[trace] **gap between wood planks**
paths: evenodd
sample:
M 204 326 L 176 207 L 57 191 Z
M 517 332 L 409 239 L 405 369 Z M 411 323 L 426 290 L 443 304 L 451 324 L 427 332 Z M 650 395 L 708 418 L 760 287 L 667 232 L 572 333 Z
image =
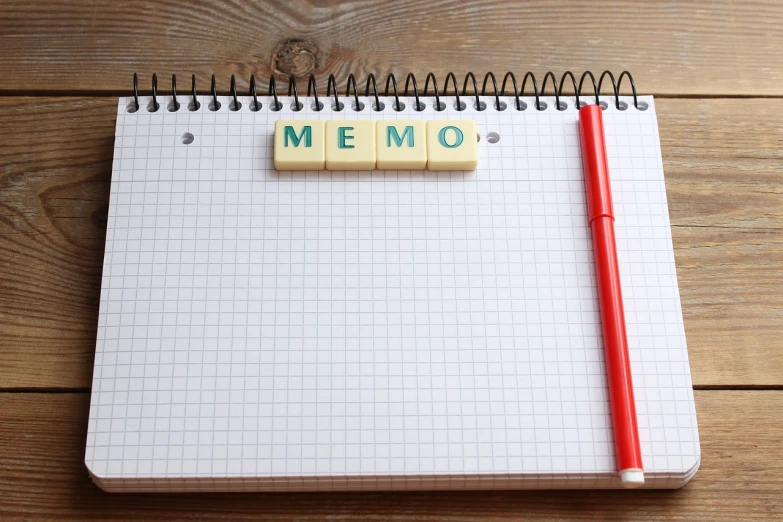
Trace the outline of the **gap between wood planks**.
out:
M 99 98 L 129 96 L 133 94 L 132 88 L 125 90 L 110 90 L 106 91 L 98 90 L 31 90 L 0 89 L 0 97 L 94 97 Z M 707 99 L 711 100 L 732 99 L 783 99 L 783 95 L 755 94 L 687 94 L 646 92 L 638 89 L 637 96 L 653 96 L 660 99 Z M 268 86 L 259 84 L 257 88 L 258 96 L 267 96 Z M 287 85 L 281 84 L 277 94 L 281 97 L 288 97 Z M 139 96 L 151 96 L 151 89 L 140 87 Z M 217 96 L 230 96 L 232 91 L 224 89 L 218 89 Z M 190 96 L 190 89 L 177 90 L 179 96 Z M 159 96 L 169 96 L 171 91 L 164 88 L 158 91 Z M 237 89 L 237 96 L 248 96 L 247 89 Z M 200 89 L 199 95 L 211 95 L 211 91 L 207 89 Z M 606 92 L 599 95 L 603 97 L 614 97 L 613 93 Z M 555 92 L 550 93 L 539 93 L 539 96 L 554 96 Z M 434 98 L 431 94 L 424 95 L 420 93 L 420 98 Z M 632 96 L 632 92 L 622 92 L 619 96 Z M 534 96 L 534 92 L 525 92 L 523 96 L 528 97 Z M 379 96 L 384 97 L 383 89 L 378 89 Z M 363 90 L 359 87 L 359 96 L 364 97 Z M 573 96 L 573 93 L 564 92 L 563 96 Z M 440 93 L 440 96 L 453 96 L 453 94 Z M 338 86 L 338 94 L 345 91 Z M 299 94 L 301 98 L 306 98 L 306 94 Z M 469 90 L 465 95 L 474 95 Z M 512 92 L 502 96 L 513 96 Z M 589 92 L 582 96 L 591 96 Z M 324 93 L 318 97 L 327 97 Z M 494 96 L 494 94 L 488 94 L 485 96 Z M 132 85 L 132 81 L 128 81 L 129 85 Z M 345 97 L 341 93 L 340 97 Z
M 47 387 L 1 387 L 0 394 L 36 394 L 40 393 L 55 394 L 68 394 L 73 393 L 80 394 L 91 394 L 91 387 L 78 387 L 74 388 L 56 387 L 49 388 Z M 783 391 L 783 385 L 693 385 L 694 391 Z

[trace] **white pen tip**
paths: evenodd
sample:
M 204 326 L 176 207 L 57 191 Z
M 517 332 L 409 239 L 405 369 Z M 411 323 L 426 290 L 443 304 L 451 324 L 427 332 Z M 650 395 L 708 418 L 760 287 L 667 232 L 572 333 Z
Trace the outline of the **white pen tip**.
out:
M 623 487 L 629 489 L 638 488 L 644 484 L 644 471 L 641 469 L 632 469 L 634 468 L 622 470 L 620 473 L 621 482 Z

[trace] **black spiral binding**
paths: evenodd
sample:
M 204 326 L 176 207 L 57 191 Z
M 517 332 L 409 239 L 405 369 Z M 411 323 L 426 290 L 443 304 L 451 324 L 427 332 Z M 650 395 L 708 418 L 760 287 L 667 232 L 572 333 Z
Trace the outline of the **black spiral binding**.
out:
M 568 105 L 561 101 L 563 90 L 569 79 L 578 109 L 588 103 L 584 100 L 590 92 L 582 92 L 586 88 L 591 89 L 596 105 L 602 104 L 600 98 L 605 80 L 609 80 L 615 105 L 618 110 L 627 110 L 626 104 L 620 101 L 620 91 L 625 78 L 630 83 L 635 109 L 646 110 L 647 104 L 639 104 L 635 83 L 629 71 L 623 71 L 616 80 L 613 73 L 607 70 L 602 73 L 597 82 L 594 74 L 590 71 L 583 72 L 578 82 L 573 72 L 567 70 L 558 81 L 555 74 L 550 71 L 545 74 L 540 91 L 536 77 L 532 72 L 525 72 L 520 89 L 514 72 L 506 72 L 499 91 L 496 76 L 491 72 L 486 73 L 479 91 L 477 77 L 471 71 L 466 74 L 460 91 L 456 75 L 452 72 L 447 73 L 442 94 L 434 73 L 427 73 L 423 91 L 420 96 L 416 77 L 412 72 L 406 76 L 403 96 L 408 97 L 410 88 L 416 104 L 412 108 L 417 111 L 424 110 L 425 106 L 420 97 L 429 96 L 430 84 L 432 84 L 435 111 L 445 110 L 446 106 L 441 97 L 449 96 L 449 86 L 453 84 L 454 108 L 460 112 L 468 107 L 462 98 L 474 97 L 474 110 L 483 111 L 488 107 L 479 97 L 490 95 L 494 97 L 493 109 L 500 111 L 507 109 L 500 96 L 514 96 L 514 108 L 518 111 L 526 111 L 527 105 L 522 99 L 529 81 L 532 87 L 532 95 L 535 99 L 535 108 L 540 111 L 547 109 L 547 104 L 540 99 L 545 93 L 550 82 L 555 99 L 555 109 L 561 111 L 566 109 Z M 386 108 L 380 99 L 375 74 L 369 74 L 365 86 L 364 97 L 369 97 L 372 89 L 371 110 L 380 111 Z M 355 111 L 362 111 L 365 105 L 360 100 L 356 77 L 349 73 L 346 83 L 345 99 L 354 98 L 351 107 Z M 396 111 L 405 110 L 405 104 L 401 102 L 396 76 L 392 73 L 386 76 L 384 96 L 388 98 L 391 87 L 394 100 L 392 108 Z M 334 98 L 331 109 L 341 112 L 346 105 L 340 101 L 336 77 L 331 73 L 328 78 L 326 96 Z M 307 97 L 314 96 L 313 110 L 320 111 L 324 105 L 319 99 L 315 75 L 308 76 Z M 275 75 L 269 77 L 268 94 L 274 101 L 269 108 L 274 111 L 280 111 L 283 105 L 278 96 Z M 302 110 L 304 106 L 299 97 L 296 77 L 290 76 L 288 82 L 288 96 L 294 96 L 293 111 Z M 157 112 L 160 107 L 158 100 L 157 75 L 153 73 L 152 80 L 151 101 L 147 108 L 148 112 Z M 243 106 L 238 100 L 235 76 L 231 75 L 229 110 L 237 111 Z M 212 74 L 210 89 L 212 99 L 207 108 L 211 111 L 219 110 L 221 106 L 219 101 L 215 76 Z M 251 75 L 249 93 L 253 100 L 249 110 L 256 112 L 263 106 L 258 100 L 255 77 Z M 139 101 L 138 74 L 133 75 L 133 101 L 127 112 L 137 112 L 140 108 Z M 198 111 L 201 106 L 197 99 L 196 78 L 193 74 L 191 93 L 192 100 L 186 107 L 191 111 Z M 172 113 L 180 109 L 176 91 L 176 75 L 172 75 L 172 104 L 167 108 Z M 514 89 L 510 94 L 506 93 L 507 86 Z M 492 92 L 488 93 L 488 86 L 492 87 Z

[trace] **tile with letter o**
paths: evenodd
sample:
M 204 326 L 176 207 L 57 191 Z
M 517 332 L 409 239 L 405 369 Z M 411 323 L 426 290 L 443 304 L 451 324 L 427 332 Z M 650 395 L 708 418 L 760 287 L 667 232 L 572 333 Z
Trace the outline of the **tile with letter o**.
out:
M 478 156 L 477 135 L 475 122 L 471 120 L 440 120 L 440 121 L 427 121 L 427 136 L 426 141 L 428 162 L 427 169 L 433 171 L 460 170 L 476 170 L 478 162 Z

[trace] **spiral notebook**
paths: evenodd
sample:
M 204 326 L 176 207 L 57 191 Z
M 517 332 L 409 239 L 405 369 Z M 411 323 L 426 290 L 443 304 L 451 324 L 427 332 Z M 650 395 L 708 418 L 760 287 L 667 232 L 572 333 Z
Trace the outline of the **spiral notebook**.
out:
M 368 96 L 272 96 L 158 96 L 119 99 L 86 457 L 86 464 L 95 483 L 107 491 L 257 491 L 548 488 L 618 488 L 590 233 L 587 221 L 575 97 L 534 95 L 446 96 Z M 674 488 L 683 485 L 699 467 L 700 451 L 653 97 L 602 96 L 615 208 L 618 249 L 647 488 Z M 276 171 L 272 160 L 274 124 L 278 120 L 473 120 L 478 134 L 478 169 L 471 171 Z M 584 91 L 579 101 L 595 103 Z

